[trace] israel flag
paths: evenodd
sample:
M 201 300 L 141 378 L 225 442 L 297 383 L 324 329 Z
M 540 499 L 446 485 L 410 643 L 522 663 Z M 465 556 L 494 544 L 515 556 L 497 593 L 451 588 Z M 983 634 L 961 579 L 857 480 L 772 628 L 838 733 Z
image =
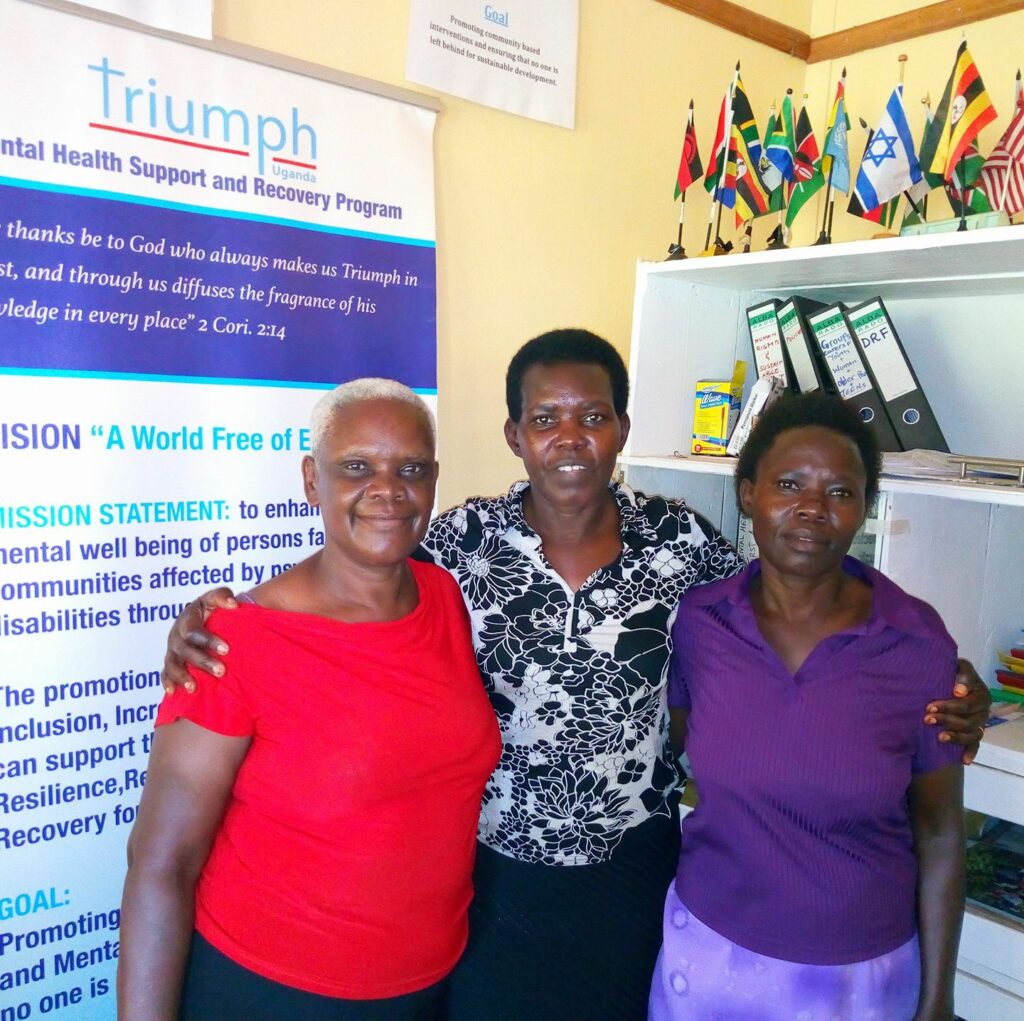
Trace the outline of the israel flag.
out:
M 891 94 L 880 124 L 866 147 L 855 185 L 855 193 L 864 211 L 870 211 L 885 203 L 922 180 L 922 174 L 902 99 L 902 86 L 898 85 Z

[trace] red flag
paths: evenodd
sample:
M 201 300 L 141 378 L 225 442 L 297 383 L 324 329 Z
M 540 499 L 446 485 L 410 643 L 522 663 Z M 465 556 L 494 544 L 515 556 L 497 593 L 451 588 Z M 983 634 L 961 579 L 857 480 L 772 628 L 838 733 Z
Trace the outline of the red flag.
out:
M 691 99 L 687 124 L 676 181 L 675 198 L 679 198 L 686 189 L 704 173 L 698 150 L 694 119 L 693 101 Z
M 714 197 L 724 165 L 723 144 L 724 140 L 726 112 L 729 107 L 731 93 L 727 92 L 722 101 L 720 108 L 712 152 L 705 176 L 704 183 L 705 190 Z

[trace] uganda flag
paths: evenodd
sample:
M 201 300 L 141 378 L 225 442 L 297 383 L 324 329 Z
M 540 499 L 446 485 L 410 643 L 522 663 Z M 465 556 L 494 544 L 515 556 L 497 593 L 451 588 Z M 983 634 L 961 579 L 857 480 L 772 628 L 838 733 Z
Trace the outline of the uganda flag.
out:
M 695 181 L 699 179 L 703 173 L 703 168 L 698 150 L 694 121 L 694 107 L 692 99 L 690 103 L 687 125 L 677 174 L 674 198 L 678 199 L 683 192 Z
M 733 114 L 726 174 L 727 185 L 735 185 L 735 211 L 737 225 L 764 214 L 770 211 L 770 195 L 761 175 L 760 162 L 762 147 L 756 122 L 742 81 L 737 79 L 732 110 Z
M 962 41 L 958 49 L 953 69 L 934 117 L 922 142 L 920 157 L 921 168 L 926 172 L 941 173 L 946 182 L 951 180 L 956 164 L 983 128 L 994 120 L 997 116 L 977 68 L 967 48 L 966 41 Z

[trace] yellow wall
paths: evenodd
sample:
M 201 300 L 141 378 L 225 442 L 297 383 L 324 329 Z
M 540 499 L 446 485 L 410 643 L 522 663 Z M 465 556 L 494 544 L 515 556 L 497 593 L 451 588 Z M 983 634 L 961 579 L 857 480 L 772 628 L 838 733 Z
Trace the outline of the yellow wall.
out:
M 443 95 L 436 136 L 439 373 L 442 506 L 471 495 L 501 492 L 521 471 L 502 441 L 504 368 L 512 354 L 528 338 L 553 327 L 579 325 L 595 330 L 628 354 L 635 260 L 661 258 L 675 238 L 678 206 L 673 202 L 673 185 L 689 98 L 695 97 L 702 149 L 709 148 L 718 106 L 736 60 L 741 58 L 756 110 L 766 110 L 772 96 L 804 74 L 801 62 L 727 33 L 650 0 L 581 0 L 576 129 L 569 131 Z M 216 35 L 379 80 L 409 87 L 404 77 L 408 22 L 408 0 L 216 0 Z M 709 203 L 702 188 L 692 189 L 685 244 L 693 252 L 701 246 Z
M 915 134 L 924 118 L 919 100 L 928 90 L 937 104 L 961 34 L 959 29 L 868 52 L 833 64 L 810 65 L 733 35 L 650 0 L 581 0 L 576 129 L 568 131 L 443 95 L 436 136 L 439 366 L 442 506 L 471 495 L 501 492 L 520 472 L 502 439 L 504 367 L 514 350 L 530 336 L 557 326 L 586 325 L 628 353 L 635 260 L 661 258 L 675 236 L 677 211 L 672 190 L 688 100 L 695 98 L 700 146 L 706 163 L 721 97 L 738 58 L 759 124 L 763 124 L 771 101 L 793 86 L 798 102 L 804 90 L 819 141 L 840 68 L 848 65 L 848 97 L 853 116 L 876 122 L 897 75 L 896 54 L 908 52 L 905 96 Z M 404 87 L 409 0 L 216 0 L 216 35 Z M 995 141 L 1007 120 L 1024 31 L 1024 12 L 972 25 L 967 38 L 1001 116 L 982 136 L 983 150 Z M 907 9 L 912 0 L 745 0 L 745 6 L 818 35 Z M 709 204 L 702 187 L 690 190 L 684 244 L 691 255 L 702 247 Z M 867 237 L 875 228 L 836 209 L 835 238 Z M 797 222 L 797 242 L 806 244 L 817 230 L 813 202 Z M 853 158 L 858 160 L 865 138 L 858 126 L 850 133 Z M 773 218 L 763 218 L 755 232 L 755 247 L 762 247 Z M 723 236 L 733 237 L 727 215 Z
M 859 162 L 867 136 L 857 121 L 862 116 L 873 129 L 898 78 L 898 55 L 907 54 L 903 97 L 915 140 L 920 141 L 925 117 L 921 100 L 929 92 L 933 110 L 937 106 L 952 68 L 954 57 L 964 30 L 957 28 L 874 49 L 831 62 L 808 65 L 805 90 L 809 95 L 809 110 L 819 143 L 841 70 L 847 68 L 847 98 L 851 114 L 850 149 L 852 163 Z M 998 114 L 997 120 L 980 134 L 980 150 L 987 154 L 1005 129 L 1012 111 L 1015 73 L 1024 60 L 1024 12 L 1018 12 L 966 26 L 967 43 Z M 811 36 L 817 36 L 899 13 L 922 4 L 901 0 L 816 0 L 812 11 Z M 870 237 L 879 227 L 845 213 L 845 203 L 837 197 L 833 238 L 839 241 Z M 816 201 L 813 216 L 810 203 L 796 223 L 795 240 L 799 245 L 812 240 L 820 226 L 822 206 Z M 935 191 L 929 198 L 929 220 L 953 215 L 943 192 Z

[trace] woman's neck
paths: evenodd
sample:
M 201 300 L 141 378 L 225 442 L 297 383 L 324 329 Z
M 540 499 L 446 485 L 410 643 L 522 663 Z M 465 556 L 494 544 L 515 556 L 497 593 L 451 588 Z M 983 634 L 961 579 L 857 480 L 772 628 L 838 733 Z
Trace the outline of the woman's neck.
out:
M 407 561 L 382 566 L 357 564 L 341 557 L 328 546 L 260 589 L 259 603 L 273 608 L 318 615 L 350 623 L 384 622 L 396 620 L 410 613 L 418 605 L 418 591 L 414 577 Z
M 523 514 L 528 525 L 538 534 L 545 545 L 571 546 L 585 544 L 596 536 L 618 535 L 620 530 L 618 507 L 610 489 L 606 490 L 600 499 L 582 507 L 577 504 L 563 506 L 544 500 L 543 496 L 538 496 L 531 487 L 525 491 L 523 499 Z
M 751 599 L 758 611 L 766 613 L 777 619 L 798 622 L 829 617 L 841 606 L 849 594 L 848 582 L 852 580 L 840 567 L 822 576 L 807 577 L 785 573 L 776 570 L 769 564 L 762 562 L 760 572 L 751 583 Z

